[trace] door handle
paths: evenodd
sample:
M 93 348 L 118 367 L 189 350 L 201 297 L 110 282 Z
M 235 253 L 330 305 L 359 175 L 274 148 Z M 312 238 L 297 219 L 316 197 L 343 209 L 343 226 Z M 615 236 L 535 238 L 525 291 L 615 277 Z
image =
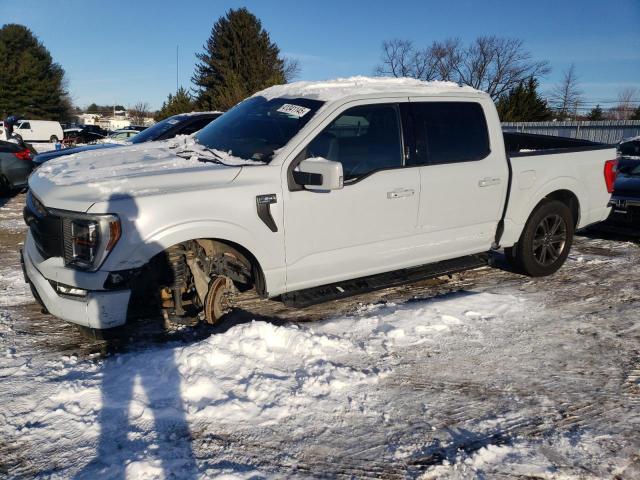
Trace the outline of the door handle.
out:
M 393 199 L 407 197 L 411 196 L 415 194 L 415 190 L 411 189 L 397 189 L 386 193 L 388 199 Z
M 480 180 L 479 179 L 478 185 L 481 187 L 485 187 L 495 185 L 497 185 L 501 183 L 501 179 L 496 177 L 486 177 Z

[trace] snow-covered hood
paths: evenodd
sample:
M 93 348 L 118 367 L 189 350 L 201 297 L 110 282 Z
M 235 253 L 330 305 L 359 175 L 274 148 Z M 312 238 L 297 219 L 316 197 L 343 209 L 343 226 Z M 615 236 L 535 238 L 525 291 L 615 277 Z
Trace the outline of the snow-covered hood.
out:
M 29 181 L 29 186 L 33 193 L 48 207 L 74 211 L 87 211 L 94 203 L 123 198 L 165 194 L 172 191 L 206 189 L 230 183 L 237 177 L 244 163 L 230 156 L 229 165 L 199 161 L 198 157 L 207 156 L 199 153 L 187 158 L 176 154 L 185 150 L 194 151 L 194 142 L 187 136 L 170 141 L 146 143 L 113 149 L 106 149 L 79 153 L 47 162 L 33 173 Z

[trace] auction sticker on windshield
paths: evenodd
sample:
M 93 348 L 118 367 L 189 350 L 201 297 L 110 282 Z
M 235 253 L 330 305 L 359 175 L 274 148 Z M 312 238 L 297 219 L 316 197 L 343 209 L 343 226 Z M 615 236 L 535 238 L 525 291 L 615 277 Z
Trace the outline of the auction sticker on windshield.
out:
M 284 113 L 295 117 L 300 118 L 307 114 L 311 110 L 308 108 L 292 104 L 284 104 L 279 108 L 278 107 L 277 112 Z

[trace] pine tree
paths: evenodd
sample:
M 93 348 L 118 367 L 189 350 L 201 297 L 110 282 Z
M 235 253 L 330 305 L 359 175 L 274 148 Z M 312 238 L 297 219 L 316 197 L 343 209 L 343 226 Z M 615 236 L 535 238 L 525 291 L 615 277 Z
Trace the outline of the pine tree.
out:
M 195 105 L 191 96 L 186 89 L 180 87 L 175 95 L 169 94 L 167 100 L 163 103 L 162 107 L 153 118 L 158 121 L 177 114 L 190 112 L 195 110 Z
M 28 28 L 15 24 L 8 24 L 0 28 L 0 113 L 3 117 L 12 114 L 27 118 L 55 120 L 63 121 L 68 119 L 71 113 L 71 103 L 65 90 L 64 71 L 61 66 L 53 61 L 49 52 Z
M 227 110 L 240 101 L 259 90 L 277 84 L 285 83 L 286 79 L 285 62 L 280 56 L 279 48 L 272 42 L 268 33 L 263 29 L 260 21 L 244 7 L 237 10 L 231 9 L 213 25 L 211 34 L 204 48 L 204 52 L 196 54 L 199 60 L 192 80 L 197 88 L 197 101 L 201 108 L 211 110 Z
M 604 120 L 604 114 L 603 110 L 598 103 L 589 113 L 587 116 L 588 120 L 595 121 L 600 121 Z
M 501 121 L 508 122 L 541 121 L 547 120 L 551 118 L 552 114 L 545 101 L 539 95 L 537 91 L 538 81 L 531 76 L 526 82 L 522 82 L 507 93 L 499 98 L 496 105 Z

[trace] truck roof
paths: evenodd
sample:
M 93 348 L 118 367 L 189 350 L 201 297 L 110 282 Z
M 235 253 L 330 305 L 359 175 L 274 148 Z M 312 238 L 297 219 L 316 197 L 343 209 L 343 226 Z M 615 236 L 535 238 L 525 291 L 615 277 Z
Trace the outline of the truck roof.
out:
M 288 98 L 308 98 L 327 102 L 341 99 L 346 97 L 379 94 L 435 95 L 440 94 L 463 93 L 472 93 L 480 95 L 486 95 L 485 93 L 468 86 L 461 86 L 453 82 L 435 81 L 423 81 L 410 78 L 370 77 L 357 76 L 348 78 L 341 78 L 324 81 L 303 81 L 274 86 L 258 92 L 253 96 L 261 96 L 269 99 L 281 97 Z

